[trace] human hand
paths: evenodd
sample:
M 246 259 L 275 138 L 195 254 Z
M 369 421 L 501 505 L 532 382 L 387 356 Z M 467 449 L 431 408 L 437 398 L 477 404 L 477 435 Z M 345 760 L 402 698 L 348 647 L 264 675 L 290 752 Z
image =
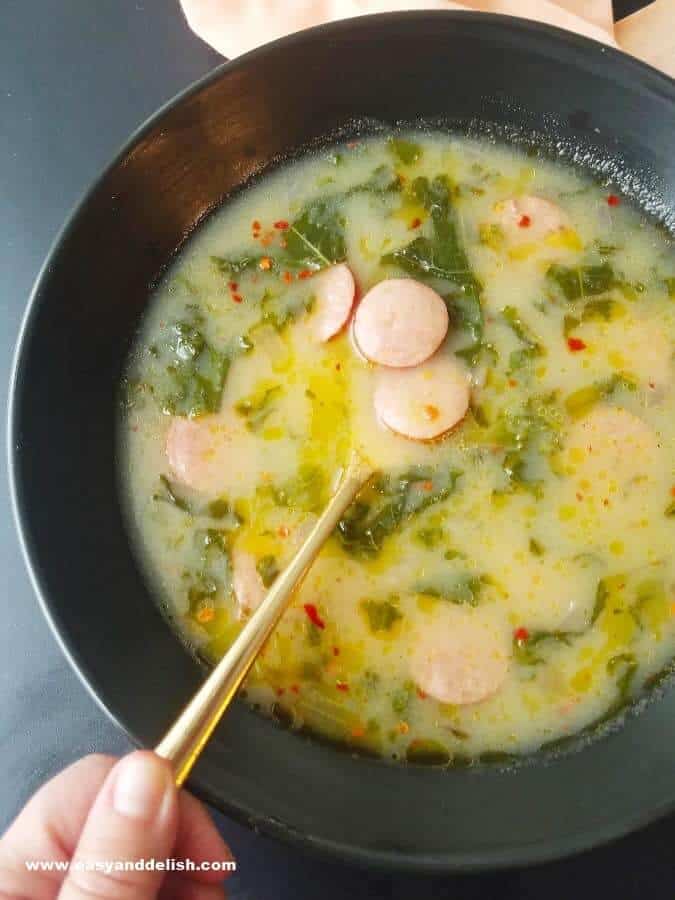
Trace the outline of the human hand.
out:
M 202 804 L 186 792 L 176 790 L 169 765 L 151 752 L 134 752 L 120 760 L 100 755 L 89 756 L 72 765 L 43 786 L 29 801 L 0 841 L 0 900 L 55 900 L 155 900 L 223 900 L 222 881 L 226 874 L 222 869 L 179 872 L 140 870 L 121 871 L 109 865 L 110 872 L 102 871 L 102 863 L 159 859 L 192 860 L 197 866 L 233 860 L 231 855 Z M 54 863 L 52 870 L 28 870 L 26 861 Z
M 614 43 L 612 5 L 611 0 L 457 0 L 323 0 L 295 0 L 290 4 L 283 0 L 210 0 L 180 0 L 188 24 L 199 37 L 226 57 L 233 58 L 264 43 L 305 28 L 361 15 L 407 10 L 467 10 L 491 12 L 532 19 L 580 33 L 606 43 Z

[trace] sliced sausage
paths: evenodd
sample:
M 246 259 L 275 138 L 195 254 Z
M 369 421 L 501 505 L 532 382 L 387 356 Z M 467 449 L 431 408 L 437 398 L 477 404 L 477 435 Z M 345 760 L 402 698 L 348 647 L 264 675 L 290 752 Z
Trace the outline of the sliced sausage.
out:
M 412 279 L 386 279 L 375 286 L 364 296 L 356 311 L 354 322 L 354 338 L 359 349 L 369 361 L 392 367 L 412 367 L 424 362 L 436 351 L 446 336 L 449 320 L 446 304 L 436 292 L 427 286 Z
M 649 454 L 656 448 L 656 437 L 650 426 L 643 420 L 624 408 L 601 404 L 593 409 L 584 419 L 580 420 L 570 433 L 570 444 L 579 446 L 590 455 L 611 451 L 613 458 L 610 463 L 618 462 L 620 458 L 626 454 Z
M 315 302 L 310 321 L 310 326 L 314 339 L 319 342 L 328 341 L 342 330 L 350 318 L 355 296 L 355 284 L 352 272 L 346 264 L 342 263 L 327 268 L 312 279 Z
M 570 460 L 578 476 L 583 475 L 599 492 L 610 480 L 623 487 L 621 494 L 614 496 L 612 509 L 620 499 L 625 499 L 634 493 L 642 493 L 640 478 L 661 471 L 658 436 L 646 422 L 624 408 L 601 404 L 593 409 L 586 417 L 574 424 L 570 430 L 566 444 Z
M 626 369 L 640 379 L 650 391 L 658 391 L 660 397 L 673 381 L 673 346 L 663 325 L 655 320 L 632 320 L 627 326 L 621 325 L 617 330 L 621 334 L 620 345 L 620 353 L 624 357 Z
M 265 596 L 266 591 L 260 575 L 257 570 L 255 558 L 250 554 L 240 549 L 235 548 L 232 553 L 233 579 L 233 587 L 238 608 L 240 618 L 247 616 L 258 608 Z
M 431 440 L 449 431 L 463 418 L 468 409 L 470 392 L 468 376 L 463 366 L 452 355 L 438 354 L 423 365 L 410 369 L 382 369 L 377 372 L 374 399 L 376 415 L 382 423 L 400 435 L 417 440 Z
M 568 216 L 557 204 L 543 198 L 532 195 L 522 195 L 499 203 L 497 207 L 498 221 L 509 239 L 512 243 L 537 242 L 554 233 L 570 227 L 570 222 Z
M 198 491 L 206 493 L 217 493 L 223 487 L 223 472 L 227 470 L 227 458 L 232 455 L 229 451 L 230 437 L 229 431 L 219 418 L 213 415 L 193 420 L 175 416 L 169 427 L 166 440 L 166 452 L 169 464 L 173 473 L 179 481 Z
M 411 660 L 412 679 L 423 692 L 444 703 L 459 705 L 477 703 L 496 693 L 502 685 L 508 673 L 510 657 L 510 644 L 503 626 L 474 610 L 449 608 L 419 635 Z

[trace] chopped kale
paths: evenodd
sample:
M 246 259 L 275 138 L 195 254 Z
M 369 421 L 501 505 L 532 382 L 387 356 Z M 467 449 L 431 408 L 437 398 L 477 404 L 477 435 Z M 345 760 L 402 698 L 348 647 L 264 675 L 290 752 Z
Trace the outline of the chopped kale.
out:
M 246 428 L 253 433 L 259 431 L 269 417 L 274 411 L 276 401 L 283 392 L 281 385 L 274 385 L 257 394 L 243 399 L 235 404 L 235 409 L 237 413 L 246 419 Z
M 616 677 L 616 684 L 619 696 L 619 704 L 622 706 L 626 704 L 630 698 L 632 684 L 638 668 L 638 663 L 633 653 L 628 652 L 619 654 L 611 658 L 607 663 L 607 671 L 609 675 Z
M 506 411 L 501 414 L 497 422 L 493 436 L 495 444 L 502 446 L 505 452 L 502 462 L 502 468 L 505 473 L 509 490 L 527 490 L 539 499 L 543 490 L 541 481 L 530 476 L 530 461 L 534 455 L 550 455 L 559 447 L 561 428 L 561 415 L 557 402 L 557 393 L 546 395 L 537 395 L 529 398 L 520 411 L 514 412 Z
M 211 256 L 211 261 L 219 272 L 224 275 L 230 277 L 241 274 L 253 269 L 263 271 L 263 267 L 260 263 L 264 260 L 265 271 L 272 271 L 277 267 L 277 263 L 271 255 L 267 254 L 254 254 L 250 255 L 244 255 L 238 258 L 234 259 L 216 256 Z
M 458 605 L 478 606 L 480 600 L 481 592 L 486 582 L 486 578 L 466 573 L 458 574 L 452 573 L 434 578 L 430 578 L 416 584 L 415 589 L 418 593 L 437 598 Z
M 167 360 L 166 371 L 166 385 L 158 385 L 154 393 L 160 395 L 163 409 L 166 414 L 196 417 L 219 410 L 223 387 L 230 363 L 229 356 L 210 345 L 196 325 L 186 321 L 178 321 L 171 326 L 160 356 L 161 361 Z
M 417 237 L 408 245 L 384 256 L 381 261 L 385 264 L 395 264 L 413 274 L 441 279 L 453 283 L 465 294 L 479 296 L 479 285 L 469 266 L 468 258 L 459 240 L 457 224 L 452 213 L 449 180 L 444 176 L 438 176 L 431 181 L 424 177 L 417 177 L 412 184 L 412 195 L 430 212 L 433 230 L 433 237 Z
M 194 513 L 188 500 L 181 496 L 175 485 L 163 474 L 159 475 L 160 487 L 158 491 L 154 493 L 152 499 L 156 502 L 163 502 L 168 503 L 181 511 L 190 514 Z
M 402 614 L 398 608 L 398 597 L 392 595 L 387 600 L 381 601 L 366 599 L 361 602 L 361 607 L 365 614 L 371 631 L 375 633 L 381 631 L 389 631 L 398 620 L 402 619 Z
M 346 256 L 345 234 L 344 229 L 345 221 L 335 201 L 327 200 L 317 200 L 308 204 L 300 214 L 291 224 L 286 236 L 285 263 L 296 267 L 317 270 L 344 260 Z
M 422 148 L 418 143 L 400 138 L 391 137 L 388 141 L 388 148 L 393 155 L 401 162 L 406 165 L 411 165 L 419 160 L 423 152 Z
M 375 196 L 383 197 L 388 194 L 397 192 L 401 190 L 401 182 L 399 178 L 392 168 L 384 164 L 377 167 L 366 181 L 356 185 L 346 191 L 345 197 L 349 197 L 356 194 L 371 194 Z
M 269 588 L 276 579 L 280 571 L 276 557 L 272 555 L 265 555 L 258 560 L 256 564 L 256 569 L 265 587 Z
M 529 549 L 532 554 L 539 557 L 545 554 L 545 550 L 544 546 L 535 538 L 530 538 L 529 543 Z
M 336 536 L 345 551 L 356 557 L 375 557 L 380 553 L 387 538 L 401 528 L 407 521 L 432 505 L 446 499 L 455 489 L 456 483 L 461 473 L 452 470 L 440 471 L 419 467 L 407 471 L 399 475 L 380 476 L 367 485 L 339 522 L 336 531 Z
M 207 506 L 207 514 L 211 517 L 217 519 L 221 519 L 230 514 L 231 510 L 229 502 L 224 498 L 218 498 L 210 502 Z
M 530 329 L 523 321 L 515 307 L 507 306 L 502 311 L 502 316 L 507 324 L 524 346 L 510 354 L 509 367 L 511 371 L 517 370 L 533 359 L 547 354 L 543 346 Z
M 278 507 L 301 510 L 307 512 L 320 512 L 325 504 L 327 497 L 327 478 L 325 473 L 320 467 L 309 464 L 301 464 L 297 474 L 280 486 L 266 485 L 258 488 L 259 493 L 269 496 Z
M 597 265 L 583 265 L 576 267 L 569 267 L 559 264 L 553 264 L 547 269 L 546 277 L 557 286 L 568 301 L 572 301 L 589 296 L 599 295 L 607 292 L 615 285 L 616 281 L 613 267 L 607 262 Z
M 609 596 L 609 592 L 606 581 L 604 579 L 600 579 L 597 586 L 594 605 L 591 617 L 591 624 L 595 624 L 598 619 L 604 610 Z
M 439 526 L 428 526 L 419 529 L 414 534 L 414 538 L 422 545 L 430 549 L 434 548 L 440 544 L 443 540 L 445 535 L 443 529 Z
M 637 385 L 633 378 L 625 373 L 616 373 L 604 381 L 599 381 L 578 390 L 569 395 L 565 401 L 565 407 L 570 416 L 574 419 L 580 418 L 587 414 L 593 407 L 603 400 L 612 398 L 617 390 L 625 390 L 635 392 Z
M 452 188 L 446 176 L 438 176 L 431 181 L 425 177 L 418 177 L 412 182 L 411 192 L 414 199 L 423 205 L 430 212 L 432 236 L 419 236 L 405 246 L 383 256 L 381 262 L 386 265 L 395 265 L 407 272 L 421 278 L 430 278 L 445 281 L 454 286 L 454 290 L 445 297 L 453 321 L 466 330 L 474 349 L 474 356 L 479 353 L 483 332 L 483 318 L 480 300 L 480 285 L 470 266 L 468 258 L 459 238 L 458 223 L 452 209 L 450 197 Z
M 573 634 L 559 631 L 536 631 L 524 634 L 520 629 L 515 632 L 513 640 L 513 654 L 516 661 L 522 665 L 531 666 L 542 664 L 544 660 L 537 652 L 543 646 L 560 644 L 569 645 Z
M 449 764 L 451 759 L 450 754 L 446 747 L 438 741 L 430 739 L 415 739 L 409 745 L 406 751 L 406 759 L 409 763 L 425 765 L 440 765 L 444 766 Z

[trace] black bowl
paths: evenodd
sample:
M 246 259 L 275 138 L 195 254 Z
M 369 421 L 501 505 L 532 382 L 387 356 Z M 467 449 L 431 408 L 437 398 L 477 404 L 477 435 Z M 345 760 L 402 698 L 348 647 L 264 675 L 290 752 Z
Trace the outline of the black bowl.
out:
M 267 46 L 217 70 L 155 115 L 129 142 L 76 209 L 51 250 L 31 297 L 18 349 L 10 413 L 10 463 L 16 511 L 31 576 L 46 615 L 75 669 L 106 711 L 140 743 L 153 746 L 204 675 L 168 627 L 148 593 L 125 530 L 116 477 L 116 393 L 124 360 L 153 283 L 200 218 L 262 168 L 356 122 L 390 126 L 400 120 L 491 121 L 514 138 L 531 128 L 568 146 L 592 146 L 597 159 L 619 158 L 621 167 L 675 208 L 675 88 L 669 79 L 616 51 L 560 31 L 514 19 L 472 14 L 418 13 L 363 18 L 309 31 Z M 433 870 L 510 865 L 552 858 L 605 841 L 671 810 L 675 804 L 675 694 L 667 692 L 617 733 L 571 754 L 505 772 L 496 767 L 465 771 L 396 766 L 354 756 L 285 731 L 238 703 L 214 736 L 191 780 L 191 787 L 222 810 L 266 833 L 350 860 L 388 867 Z

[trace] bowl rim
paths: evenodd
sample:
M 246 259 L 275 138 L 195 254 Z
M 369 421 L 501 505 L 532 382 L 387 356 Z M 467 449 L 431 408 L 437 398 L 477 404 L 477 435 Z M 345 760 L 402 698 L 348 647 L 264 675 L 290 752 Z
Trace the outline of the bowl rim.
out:
M 35 597 L 57 643 L 81 683 L 108 718 L 138 747 L 144 744 L 104 697 L 106 691 L 83 661 L 47 595 L 26 528 L 27 514 L 17 475 L 19 453 L 18 434 L 17 388 L 22 376 L 24 354 L 48 276 L 66 238 L 104 180 L 167 113 L 227 74 L 242 69 L 275 48 L 291 48 L 309 38 L 331 38 L 377 19 L 385 25 L 433 19 L 479 24 L 548 38 L 579 52 L 615 60 L 636 78 L 649 78 L 650 88 L 675 104 L 675 80 L 661 71 L 611 45 L 547 24 L 513 16 L 460 10 L 411 10 L 396 12 L 368 14 L 319 25 L 278 38 L 231 60 L 225 60 L 162 104 L 133 131 L 89 185 L 79 195 L 53 239 L 31 289 L 17 335 L 9 379 L 6 444 L 10 505 L 21 552 Z M 299 831 L 284 821 L 259 817 L 256 811 L 217 795 L 197 769 L 187 784 L 192 792 L 236 821 L 287 844 L 331 860 L 383 871 L 436 873 L 504 869 L 562 859 L 619 838 L 675 811 L 675 783 L 672 797 L 662 803 L 589 831 L 569 833 L 558 838 L 488 850 L 424 853 L 368 848 Z

